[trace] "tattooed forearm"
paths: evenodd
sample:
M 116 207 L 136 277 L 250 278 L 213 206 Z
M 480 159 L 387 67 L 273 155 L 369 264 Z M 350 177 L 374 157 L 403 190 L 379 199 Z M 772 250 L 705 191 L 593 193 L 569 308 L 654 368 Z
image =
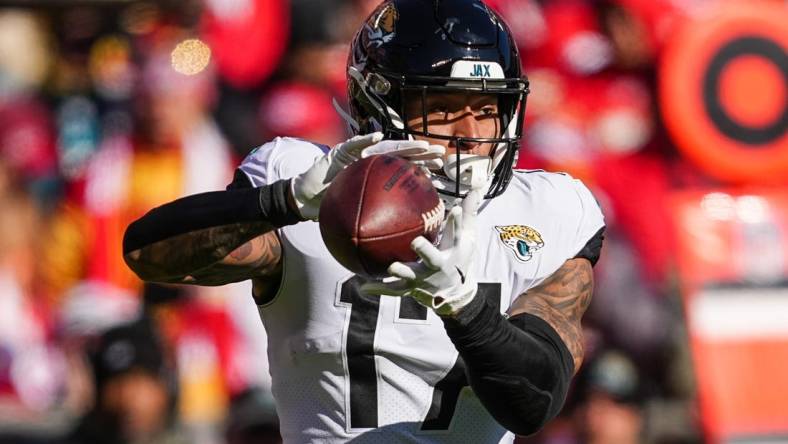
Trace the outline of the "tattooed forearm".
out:
M 269 232 L 262 235 L 258 236 L 239 246 L 225 257 L 222 264 L 229 266 L 239 267 L 243 266 L 261 270 L 261 274 L 267 274 L 275 270 L 270 269 L 275 261 L 281 254 L 281 246 L 278 236 L 273 232 Z
M 278 236 L 273 232 L 269 232 L 252 239 L 241 245 L 219 262 L 215 263 L 204 269 L 196 271 L 187 276 L 185 283 L 198 283 L 202 285 L 221 285 L 231 282 L 235 282 L 252 278 L 263 278 L 281 273 L 281 246 Z
M 531 289 L 517 299 L 510 310 L 510 314 L 514 315 L 525 312 L 540 317 L 552 326 L 562 338 L 573 357 L 576 371 L 580 368 L 583 358 L 583 343 L 581 323 L 581 319 L 590 302 L 593 291 L 593 276 L 592 267 L 589 261 L 585 259 L 569 259 L 564 265 L 541 284 Z
M 241 223 L 203 229 L 172 237 L 131 252 L 126 255 L 126 260 L 130 267 L 142 278 L 148 281 L 193 283 L 205 285 L 216 285 L 248 279 L 255 276 L 264 276 L 279 273 L 281 249 L 278 237 L 267 222 L 257 222 L 255 223 Z

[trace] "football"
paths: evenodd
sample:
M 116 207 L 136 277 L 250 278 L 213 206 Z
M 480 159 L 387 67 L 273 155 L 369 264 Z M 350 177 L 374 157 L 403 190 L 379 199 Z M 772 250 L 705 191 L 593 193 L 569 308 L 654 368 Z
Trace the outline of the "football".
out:
M 388 266 L 395 261 L 410 262 L 419 259 L 410 247 L 411 241 L 420 235 L 432 242 L 436 241 L 444 213 L 444 206 L 426 173 L 418 167 L 403 159 L 388 155 L 375 155 L 358 161 L 348 166 L 334 178 L 321 201 L 319 223 L 322 237 L 329 251 L 340 264 L 357 274 L 372 277 L 385 277 Z

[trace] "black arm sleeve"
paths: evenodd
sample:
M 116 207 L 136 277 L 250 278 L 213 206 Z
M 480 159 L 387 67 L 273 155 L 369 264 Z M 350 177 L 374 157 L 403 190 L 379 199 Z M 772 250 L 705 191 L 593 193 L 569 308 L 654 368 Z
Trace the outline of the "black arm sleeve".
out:
M 466 364 L 468 378 L 472 388 L 490 414 L 505 428 L 519 435 L 528 435 L 534 433 L 557 415 L 564 403 L 574 368 L 571 354 L 555 330 L 543 320 L 530 314 L 517 315 L 508 320 L 484 298 L 477 297 L 454 318 L 444 318 L 444 324 L 449 336 Z
M 244 222 L 256 222 L 269 221 L 274 228 L 294 224 L 302 220 L 299 214 L 288 205 L 287 200 L 291 180 L 281 180 L 268 185 L 256 188 L 236 188 L 231 185 L 226 191 L 208 192 L 185 197 L 155 208 L 129 226 L 126 231 L 123 241 L 123 250 L 125 254 L 156 242 L 181 234 L 212 227 Z
M 248 188 L 253 188 L 253 184 L 247 175 L 239 168 L 237 168 L 234 173 L 233 179 L 231 183 L 225 188 L 228 190 Z
M 583 258 L 587 259 L 591 262 L 592 266 L 596 264 L 599 259 L 604 239 L 604 235 L 605 227 L 601 227 L 594 235 L 574 258 Z

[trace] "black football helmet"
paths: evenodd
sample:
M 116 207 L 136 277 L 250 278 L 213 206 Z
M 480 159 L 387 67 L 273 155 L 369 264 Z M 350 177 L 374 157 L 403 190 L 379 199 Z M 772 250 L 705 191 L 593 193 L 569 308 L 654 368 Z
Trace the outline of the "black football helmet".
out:
M 490 183 L 485 198 L 491 198 L 501 194 L 510 181 L 522 133 L 522 124 L 529 82 L 522 75 L 518 51 L 508 27 L 498 15 L 479 0 L 386 0 L 369 16 L 353 39 L 347 65 L 348 82 L 347 87 L 350 110 L 349 122 L 356 135 L 381 130 L 388 139 L 407 139 L 418 136 L 454 141 L 459 146 L 467 142 L 488 144 L 492 147 L 489 157 L 484 156 L 484 178 Z M 497 99 L 500 134 L 485 138 L 472 138 L 430 133 L 427 123 L 427 95 L 453 93 L 493 94 Z M 456 197 L 463 197 L 474 173 L 470 167 L 480 156 L 461 155 L 458 149 L 456 159 L 444 165 L 444 174 L 433 174 L 433 181 L 441 194 Z M 406 115 L 405 98 L 421 98 L 421 129 L 409 128 L 404 124 L 417 116 Z

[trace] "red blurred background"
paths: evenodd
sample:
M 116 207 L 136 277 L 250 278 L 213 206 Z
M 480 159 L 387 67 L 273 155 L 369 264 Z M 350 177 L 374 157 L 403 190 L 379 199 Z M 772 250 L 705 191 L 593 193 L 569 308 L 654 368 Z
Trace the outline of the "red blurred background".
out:
M 121 238 L 126 225 L 154 206 L 183 195 L 224 188 L 240 160 L 257 145 L 283 134 L 330 144 L 346 139 L 347 130 L 331 104 L 334 98 L 343 106 L 347 43 L 376 0 L 285 0 L 89 1 L 27 0 L 0 7 L 0 328 L 0 442 L 122 442 L 101 435 L 102 414 L 127 417 L 121 434 L 130 442 L 279 442 L 267 368 L 265 335 L 246 283 L 214 288 L 143 285 L 121 261 Z M 788 4 L 775 0 L 489 0 L 512 26 L 531 87 L 519 167 L 566 171 L 586 182 L 603 205 L 608 225 L 606 244 L 596 271 L 596 294 L 585 320 L 588 357 L 560 417 L 523 443 L 613 443 L 788 442 L 788 223 Z M 131 352 L 154 349 L 152 357 Z

